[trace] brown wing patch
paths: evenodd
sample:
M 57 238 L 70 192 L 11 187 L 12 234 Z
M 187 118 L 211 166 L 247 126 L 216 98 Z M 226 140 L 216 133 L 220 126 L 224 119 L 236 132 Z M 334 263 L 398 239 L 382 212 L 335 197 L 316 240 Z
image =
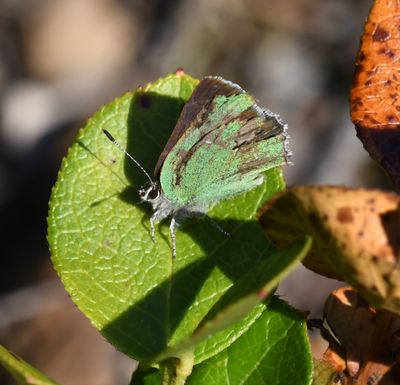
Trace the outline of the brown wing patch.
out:
M 242 127 L 235 138 L 236 146 L 232 149 L 237 149 L 241 147 L 259 142 L 278 135 L 282 133 L 284 129 L 283 125 L 278 122 L 276 118 L 272 116 L 265 120 L 264 124 L 260 125 L 256 118 L 259 118 L 259 115 L 254 108 L 245 111 L 238 117 L 242 122 Z
M 177 168 L 175 183 L 179 186 L 181 179 L 182 171 L 186 166 L 189 161 L 194 155 L 210 138 L 214 132 L 223 133 L 226 126 L 234 120 L 241 122 L 241 128 L 233 139 L 236 144 L 229 148 L 232 152 L 232 154 L 251 153 L 251 147 L 257 143 L 275 136 L 282 135 L 282 141 L 284 141 L 284 126 L 273 116 L 269 116 L 260 125 L 260 112 L 253 107 L 251 107 L 237 115 L 227 115 L 219 124 L 203 134 L 191 148 L 183 154 Z M 256 158 L 248 161 L 239 167 L 236 173 L 245 173 L 261 166 L 274 158 L 270 156 L 268 159 L 264 158 Z M 219 136 L 213 140 L 213 144 L 218 144 L 221 148 L 228 147 L 227 142 Z M 227 168 L 229 168 L 229 164 L 226 164 Z

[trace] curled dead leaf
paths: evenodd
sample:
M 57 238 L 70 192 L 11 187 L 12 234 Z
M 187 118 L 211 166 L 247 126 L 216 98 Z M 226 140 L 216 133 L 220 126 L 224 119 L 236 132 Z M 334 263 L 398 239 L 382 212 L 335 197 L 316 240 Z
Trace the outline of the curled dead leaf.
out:
M 343 287 L 332 292 L 325 303 L 324 312 L 324 325 L 321 329 L 322 335 L 327 337 L 329 345 L 323 357 L 322 361 L 333 369 L 343 374 L 342 383 L 358 385 L 365 384 L 379 384 L 383 378 L 386 385 L 394 385 L 398 383 L 397 371 L 399 350 L 394 337 L 400 326 L 400 319 L 387 312 L 374 310 L 352 287 Z
M 288 189 L 267 204 L 259 213 L 259 220 L 266 233 L 278 246 L 283 247 L 304 234 L 311 235 L 313 239 L 312 249 L 303 262 L 306 267 L 328 277 L 346 281 L 359 290 L 364 297 L 373 305 L 400 314 L 400 196 L 378 190 L 350 189 L 339 187 L 322 187 L 300 186 Z

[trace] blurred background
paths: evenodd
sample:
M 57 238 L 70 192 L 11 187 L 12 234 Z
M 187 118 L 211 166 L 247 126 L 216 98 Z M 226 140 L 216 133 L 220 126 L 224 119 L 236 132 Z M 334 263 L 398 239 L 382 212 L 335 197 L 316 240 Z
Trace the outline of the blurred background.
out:
M 62 384 L 127 384 L 135 363 L 109 346 L 70 301 L 51 266 L 46 239 L 47 204 L 60 162 L 77 131 L 99 107 L 125 92 L 181 68 L 193 76 L 218 75 L 238 83 L 257 97 L 262 105 L 280 114 L 289 125 L 294 165 L 286 169 L 287 184 L 338 184 L 390 188 L 383 173 L 370 159 L 357 139 L 349 117 L 348 94 L 359 40 L 371 0 L 28 0 L 0 0 L 0 228 L 2 252 L 0 275 L 0 342 Z M 324 297 L 341 283 L 324 279 L 300 268 L 280 286 L 279 293 L 293 305 L 320 316 Z M 316 354 L 322 353 L 323 345 L 315 339 L 313 344 Z M 0 384 L 14 384 L 1 370 Z

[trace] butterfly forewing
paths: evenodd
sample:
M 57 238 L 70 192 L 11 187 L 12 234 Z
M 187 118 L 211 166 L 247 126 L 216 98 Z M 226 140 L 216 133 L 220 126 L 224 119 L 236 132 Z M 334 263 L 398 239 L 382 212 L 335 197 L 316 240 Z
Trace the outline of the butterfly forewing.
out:
M 285 164 L 287 160 L 284 127 L 277 116 L 258 107 L 253 97 L 245 92 L 238 86 L 222 79 L 209 77 L 202 80 L 184 108 L 172 135 L 160 157 L 158 169 L 162 168 L 159 175 L 162 190 L 166 198 L 178 206 L 195 205 L 205 205 L 251 189 L 260 183 L 261 173 L 267 169 Z

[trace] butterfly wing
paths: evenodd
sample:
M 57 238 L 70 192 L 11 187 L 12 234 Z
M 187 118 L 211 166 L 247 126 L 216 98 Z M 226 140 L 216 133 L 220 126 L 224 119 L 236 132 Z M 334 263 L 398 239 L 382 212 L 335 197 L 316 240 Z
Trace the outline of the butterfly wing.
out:
M 237 85 L 217 77 L 208 77 L 201 81 L 188 102 L 190 110 L 175 129 L 180 134 L 179 138 L 174 138 L 161 166 L 159 178 L 164 195 L 178 206 L 193 205 L 206 205 L 251 189 L 260 183 L 263 171 L 287 163 L 288 153 L 286 145 L 285 126 L 277 115 L 259 107 L 252 96 L 246 93 Z

